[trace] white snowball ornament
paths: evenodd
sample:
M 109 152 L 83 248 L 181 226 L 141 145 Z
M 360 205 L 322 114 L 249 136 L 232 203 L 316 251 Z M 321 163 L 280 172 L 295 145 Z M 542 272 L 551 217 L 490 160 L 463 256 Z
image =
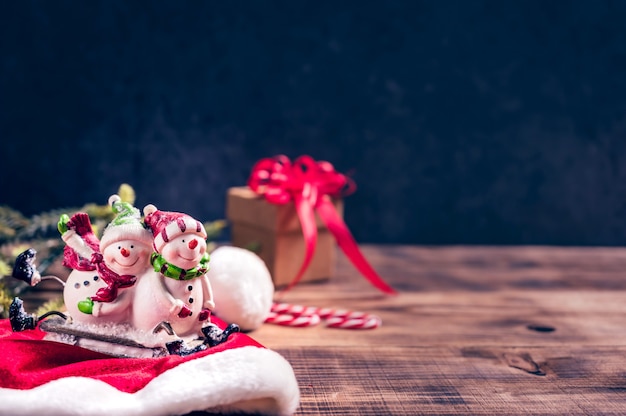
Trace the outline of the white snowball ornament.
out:
M 269 315 L 272 305 L 274 293 L 274 285 L 268 268 L 259 256 L 247 249 L 231 246 L 221 246 L 210 254 L 209 270 L 207 274 L 212 288 L 215 305 L 214 313 L 223 320 L 238 324 L 243 331 L 251 331 L 261 326 Z

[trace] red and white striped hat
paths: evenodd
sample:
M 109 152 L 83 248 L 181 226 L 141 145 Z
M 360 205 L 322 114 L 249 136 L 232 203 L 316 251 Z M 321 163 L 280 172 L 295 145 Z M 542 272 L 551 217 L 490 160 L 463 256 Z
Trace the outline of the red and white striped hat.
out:
M 148 228 L 152 231 L 154 239 L 153 246 L 156 251 L 160 253 L 165 244 L 178 236 L 185 234 L 194 234 L 206 240 L 207 236 L 206 230 L 201 222 L 186 214 L 177 212 L 159 211 L 154 205 L 150 204 L 144 207 L 143 212 L 145 217 L 144 222 Z

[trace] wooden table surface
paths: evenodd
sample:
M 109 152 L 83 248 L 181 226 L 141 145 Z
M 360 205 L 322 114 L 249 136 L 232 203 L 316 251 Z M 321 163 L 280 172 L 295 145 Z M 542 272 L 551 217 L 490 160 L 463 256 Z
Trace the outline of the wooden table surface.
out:
M 484 247 L 361 246 L 373 266 L 400 294 L 392 297 L 381 295 L 361 277 L 343 255 L 339 255 L 337 274 L 329 281 L 318 284 L 302 284 L 282 296 L 284 302 L 358 310 L 379 315 L 384 325 L 374 330 L 341 330 L 324 327 L 292 328 L 266 324 L 249 335 L 278 352 L 291 362 L 301 389 L 300 415 L 380 415 L 393 414 L 474 415 L 585 414 L 626 415 L 626 248 Z
M 382 295 L 358 273 L 343 255 L 339 252 L 336 274 L 327 282 L 300 284 L 282 296 L 281 301 L 309 306 L 342 308 L 376 314 L 382 318 L 383 326 L 370 330 L 346 330 L 327 328 L 323 323 L 315 327 L 295 328 L 266 324 L 248 335 L 282 355 L 292 364 L 301 389 L 301 403 L 297 415 L 540 415 L 626 415 L 626 248 L 494 247 L 431 247 L 362 245 L 362 251 L 385 280 L 400 292 L 397 296 Z

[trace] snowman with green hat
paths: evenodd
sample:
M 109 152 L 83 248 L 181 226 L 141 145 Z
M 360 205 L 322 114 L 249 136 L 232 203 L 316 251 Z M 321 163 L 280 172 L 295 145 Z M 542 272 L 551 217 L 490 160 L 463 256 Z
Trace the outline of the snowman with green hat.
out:
M 132 292 L 138 276 L 142 275 L 150 267 L 149 262 L 152 240 L 152 236 L 141 220 L 141 213 L 129 203 L 121 201 L 119 195 L 112 195 L 108 202 L 116 216 L 105 229 L 100 241 L 94 233 L 88 214 L 80 212 L 70 216 L 62 215 L 57 226 L 64 242 L 63 265 L 72 270 L 65 282 L 55 276 L 40 276 L 35 263 L 36 251 L 31 248 L 20 254 L 16 260 L 13 276 L 35 287 L 43 278 L 53 278 L 64 285 L 63 295 L 66 312 L 51 311 L 73 325 L 89 324 L 124 324 L 130 320 L 133 297 Z M 15 298 L 10 308 L 10 319 L 14 332 L 33 328 L 49 314 L 40 317 L 25 312 L 21 299 Z
M 64 264 L 73 269 L 68 277 L 64 290 L 64 301 L 70 316 L 79 322 L 100 323 L 121 323 L 129 320 L 133 297 L 132 292 L 137 278 L 148 269 L 152 242 L 152 236 L 142 223 L 140 211 L 129 203 L 122 201 L 118 195 L 112 195 L 108 202 L 116 216 L 105 229 L 96 247 L 97 238 L 94 234 L 88 216 L 82 213 L 76 214 L 71 218 L 62 218 L 58 226 L 67 245 L 64 254 Z

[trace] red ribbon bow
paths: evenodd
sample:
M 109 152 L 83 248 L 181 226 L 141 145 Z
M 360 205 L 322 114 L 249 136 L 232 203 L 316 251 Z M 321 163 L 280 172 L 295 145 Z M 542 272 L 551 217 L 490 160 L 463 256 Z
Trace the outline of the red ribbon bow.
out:
M 268 202 L 275 204 L 284 204 L 293 200 L 299 217 L 305 242 L 305 257 L 298 273 L 285 290 L 297 284 L 311 262 L 317 242 L 317 228 L 315 218 L 316 211 L 336 240 L 338 245 L 352 263 L 370 283 L 384 293 L 393 294 L 397 293 L 375 272 L 360 251 L 354 238 L 341 217 L 336 211 L 330 197 L 344 196 L 354 191 L 356 185 L 345 176 L 335 171 L 333 165 L 325 161 L 316 161 L 308 155 L 300 156 L 292 163 L 288 157 L 281 155 L 271 158 L 263 158 L 255 164 L 247 184 L 254 192 L 265 197 Z

